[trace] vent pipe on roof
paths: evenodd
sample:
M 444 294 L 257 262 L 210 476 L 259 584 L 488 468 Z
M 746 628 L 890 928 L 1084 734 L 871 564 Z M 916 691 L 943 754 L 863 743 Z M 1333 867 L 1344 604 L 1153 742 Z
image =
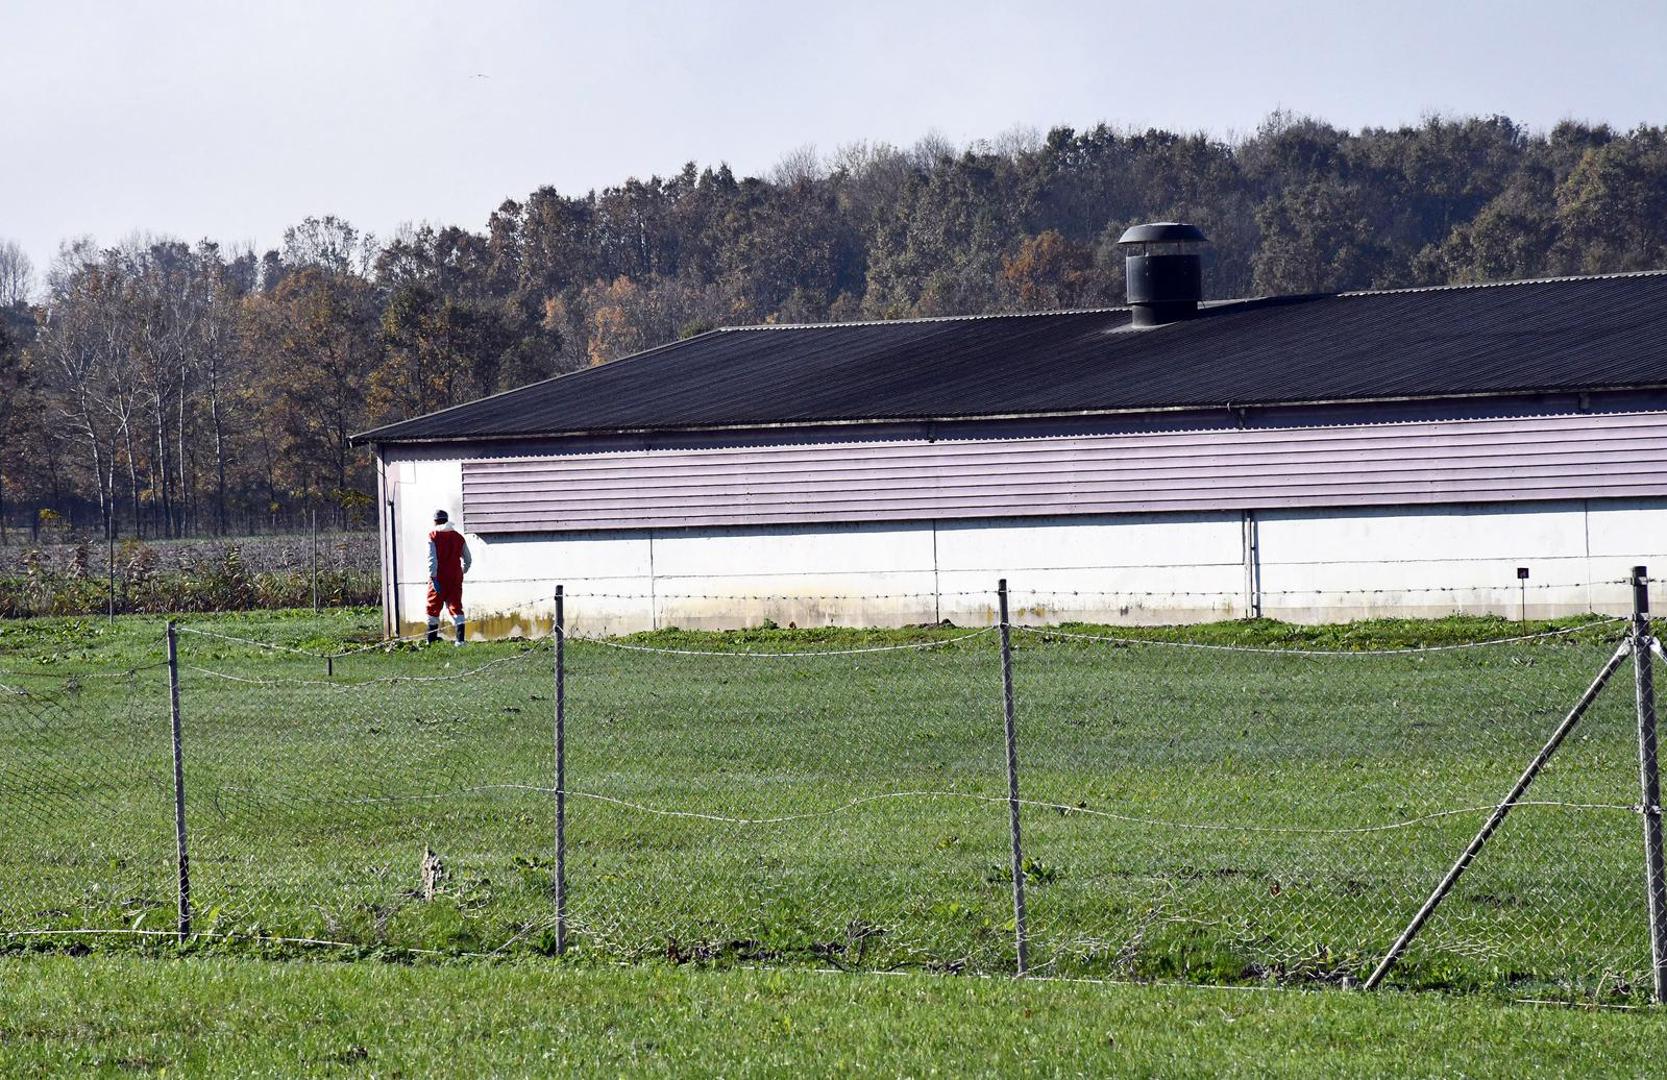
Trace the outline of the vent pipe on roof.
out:
M 1127 301 L 1132 310 L 1132 324 L 1137 327 L 1151 327 L 1188 318 L 1195 314 L 1202 297 L 1202 246 L 1209 241 L 1197 226 L 1185 223 L 1165 222 L 1137 225 L 1127 230 L 1118 241 L 1120 246 L 1127 246 L 1126 267 Z

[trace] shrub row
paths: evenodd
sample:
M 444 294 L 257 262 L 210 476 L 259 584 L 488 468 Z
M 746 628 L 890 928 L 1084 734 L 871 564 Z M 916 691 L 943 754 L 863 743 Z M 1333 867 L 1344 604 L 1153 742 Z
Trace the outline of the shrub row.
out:
M 217 561 L 165 571 L 157 570 L 147 548 L 128 551 L 129 559 L 119 560 L 114 578 L 84 560 L 77 560 L 66 570 L 49 569 L 42 560 L 24 553 L 21 571 L 0 575 L 0 617 L 99 614 L 114 608 L 119 613 L 179 613 L 305 607 L 312 605 L 313 578 L 306 569 L 250 572 L 237 545 L 227 544 Z M 379 595 L 379 575 L 375 570 L 320 568 L 317 580 L 320 605 L 334 607 L 376 603 Z

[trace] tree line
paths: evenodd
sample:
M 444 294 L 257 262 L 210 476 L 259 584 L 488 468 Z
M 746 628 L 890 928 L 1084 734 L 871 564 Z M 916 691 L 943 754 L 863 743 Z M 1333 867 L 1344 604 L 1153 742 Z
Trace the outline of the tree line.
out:
M 1108 305 L 1122 302 L 1121 230 L 1143 220 L 1181 219 L 1201 224 L 1214 242 L 1205 285 L 1213 297 L 1392 287 L 1667 267 L 1667 128 L 1614 129 L 1572 121 L 1534 132 L 1503 117 L 1433 118 L 1406 127 L 1347 131 L 1312 118 L 1276 114 L 1245 139 L 1113 128 L 1016 132 L 960 148 L 934 137 L 907 148 L 858 143 L 825 157 L 808 148 L 787 155 L 768 175 L 738 177 L 726 166 L 696 167 L 573 196 L 545 187 L 494 209 L 482 231 L 423 223 L 379 240 L 332 216 L 302 220 L 271 251 L 229 250 L 214 242 L 138 236 L 111 247 L 74 239 L 40 275 L 14 245 L 0 244 L 0 529 L 59 525 L 147 538 L 291 528 L 315 511 L 337 526 L 368 522 L 373 482 L 366 453 L 347 442 L 353 432 L 601 362 L 723 324 L 893 318 Z

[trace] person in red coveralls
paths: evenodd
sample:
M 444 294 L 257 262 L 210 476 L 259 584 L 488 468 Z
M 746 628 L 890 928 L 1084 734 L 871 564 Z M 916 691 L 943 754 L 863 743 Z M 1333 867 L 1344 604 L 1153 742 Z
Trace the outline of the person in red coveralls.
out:
M 427 612 L 428 618 L 427 643 L 438 643 L 441 607 L 449 607 L 455 627 L 455 645 L 463 645 L 465 638 L 465 617 L 462 599 L 463 578 L 473 562 L 463 535 L 452 527 L 445 510 L 437 510 L 434 515 L 435 529 L 429 533 L 428 559 L 429 589 L 427 596 Z

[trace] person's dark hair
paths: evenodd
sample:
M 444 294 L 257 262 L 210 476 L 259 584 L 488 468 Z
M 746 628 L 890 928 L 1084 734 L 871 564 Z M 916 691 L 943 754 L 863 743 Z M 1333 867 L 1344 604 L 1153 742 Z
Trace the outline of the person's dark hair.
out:
M 446 523 L 449 519 L 448 512 L 442 509 L 435 511 L 433 520 L 437 524 Z

